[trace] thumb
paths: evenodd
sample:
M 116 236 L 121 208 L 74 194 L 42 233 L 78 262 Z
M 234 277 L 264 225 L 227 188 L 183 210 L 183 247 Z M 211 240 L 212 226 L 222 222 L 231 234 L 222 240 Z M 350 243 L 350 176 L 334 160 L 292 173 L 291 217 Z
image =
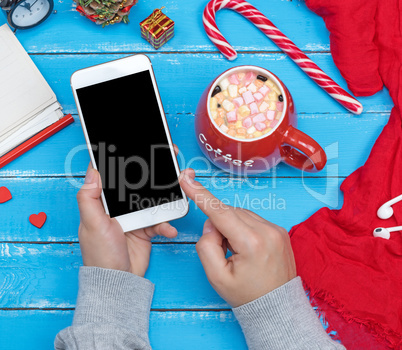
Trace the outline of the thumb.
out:
M 101 216 L 105 214 L 104 208 L 100 199 L 102 188 L 100 176 L 97 170 L 90 168 L 87 172 L 84 184 L 79 191 L 77 195 L 77 200 L 80 213 L 81 221 L 85 225 L 89 225 L 97 221 Z
M 223 246 L 225 238 L 216 228 L 208 218 L 204 225 L 203 234 L 199 240 L 196 245 L 196 249 L 199 257 L 209 281 L 210 281 L 213 285 L 214 281 L 222 280 L 223 276 L 222 275 L 225 271 L 227 265 L 227 261 L 225 255 L 225 249 Z

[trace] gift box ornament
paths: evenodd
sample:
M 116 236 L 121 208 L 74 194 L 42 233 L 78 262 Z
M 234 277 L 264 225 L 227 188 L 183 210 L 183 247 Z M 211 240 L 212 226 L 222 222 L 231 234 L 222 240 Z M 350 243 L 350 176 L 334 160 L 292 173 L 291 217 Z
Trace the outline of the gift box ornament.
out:
M 128 16 L 131 9 L 139 0 L 74 0 L 77 4 L 76 10 L 82 15 L 86 17 L 95 23 L 104 27 L 108 25 L 112 25 L 119 22 L 128 23 L 129 21 Z
M 173 37 L 174 33 L 174 21 L 172 20 L 163 13 L 162 12 L 163 7 L 160 9 L 155 9 L 152 14 L 140 23 L 141 31 L 141 36 L 146 40 L 156 49 L 160 47 Z

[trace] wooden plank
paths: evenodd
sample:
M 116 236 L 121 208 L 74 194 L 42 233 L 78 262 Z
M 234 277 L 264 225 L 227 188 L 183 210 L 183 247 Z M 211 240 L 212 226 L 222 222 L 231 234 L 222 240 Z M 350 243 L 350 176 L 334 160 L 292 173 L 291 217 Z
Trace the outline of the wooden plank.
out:
M 78 270 L 82 263 L 79 244 L 11 244 L 1 243 L 0 248 L 0 274 L 2 283 L 0 291 L 0 308 L 74 308 L 78 289 Z M 156 284 L 152 308 L 161 309 L 204 309 L 229 308 L 228 304 L 220 298 L 210 285 L 206 278 L 193 244 L 166 244 L 153 246 L 150 265 L 146 277 Z
M 77 234 L 79 222 L 79 215 L 76 200 L 76 193 L 83 182 L 83 178 L 7 178 L 0 181 L 0 185 L 8 187 L 14 197 L 11 201 L 1 204 L 0 217 L 0 242 L 78 242 Z M 200 182 L 225 203 L 252 210 L 264 218 L 288 229 L 306 219 L 317 210 L 322 207 L 339 208 L 342 203 L 342 196 L 338 189 L 342 179 L 336 177 L 318 178 L 218 178 L 199 178 Z M 173 222 L 179 233 L 174 241 L 183 242 L 196 242 L 202 231 L 203 224 L 206 218 L 204 214 L 191 201 L 190 210 L 186 217 Z M 44 226 L 40 230 L 30 224 L 28 219 L 30 214 L 44 211 L 48 217 Z M 336 163 L 332 166 L 336 169 Z
M 337 174 L 330 175 L 335 176 L 345 177 L 364 163 L 375 141 L 388 119 L 388 113 L 367 113 L 357 118 L 347 114 L 330 115 L 304 114 L 299 115 L 298 127 L 315 139 L 326 151 L 329 159 L 328 165 L 337 164 Z M 76 122 L 36 147 L 0 170 L 0 177 L 28 176 L 32 177 L 41 176 L 64 176 L 71 171 L 72 176 L 84 176 L 89 162 L 89 157 L 78 116 L 75 116 Z M 194 129 L 194 114 L 167 115 L 168 122 L 173 140 L 180 147 L 179 164 L 181 169 L 188 167 L 194 168 L 199 176 L 229 176 L 229 174 L 221 172 L 204 157 L 197 144 Z M 260 175 L 266 177 L 299 177 L 303 176 L 301 172 L 282 163 L 276 168 L 276 173 L 272 170 Z M 319 173 L 304 175 L 321 177 L 327 175 L 331 171 L 328 167 Z
M 203 350 L 207 349 L 224 350 L 234 350 L 247 349 L 246 343 L 240 327 L 232 312 L 226 311 L 218 312 L 163 312 L 161 313 L 151 312 L 150 325 L 150 339 L 151 345 L 154 350 L 177 349 L 196 349 Z
M 246 350 L 247 346 L 239 325 L 232 312 L 228 311 L 210 312 L 189 312 L 151 312 L 150 319 L 150 340 L 153 350 L 175 350 L 182 349 L 203 350 L 207 349 L 226 350 Z M 0 311 L 0 327 L 2 334 L 0 345 L 0 350 L 27 350 L 52 349 L 55 336 L 61 330 L 71 324 L 74 311 L 66 311 L 56 310 L 52 311 L 32 310 L 17 310 L 15 311 Z
M 299 79 L 292 78 L 292 73 L 286 74 L 285 62 L 280 55 L 243 55 L 243 64 L 253 57 L 265 66 L 264 59 L 270 59 L 274 66 L 284 73 L 284 80 L 294 93 L 294 97 L 300 113 L 299 122 L 300 129 L 307 132 L 324 146 L 340 141 L 346 157 L 341 164 L 341 175 L 345 176 L 355 169 L 368 155 L 368 150 L 386 121 L 387 113 L 377 115 L 367 114 L 357 117 L 342 113 L 342 108 L 304 76 L 296 66 L 291 69 L 295 76 L 300 75 Z M 209 174 L 213 171 L 205 171 L 205 162 L 194 162 L 194 157 L 201 155 L 195 142 L 193 127 L 194 114 L 198 97 L 211 78 L 228 67 L 224 61 L 217 59 L 220 63 L 217 71 L 209 72 L 209 79 L 201 72 L 195 72 L 193 78 L 201 82 L 192 90 L 187 92 L 185 84 L 188 80 L 189 72 L 193 72 L 191 60 L 199 58 L 210 71 L 214 65 L 208 65 L 208 59 L 214 55 L 171 55 L 154 55 L 155 66 L 162 96 L 167 112 L 174 140 L 185 150 L 185 163 L 201 167 L 198 173 Z M 75 147 L 83 144 L 82 133 L 79 124 L 67 128 L 30 152 L 0 171 L 1 175 L 13 176 L 18 175 L 63 175 L 65 171 L 65 160 L 68 153 Z M 75 106 L 69 86 L 69 76 L 75 69 L 120 57 L 120 55 L 71 56 L 67 55 L 59 56 L 33 56 L 34 59 L 58 95 L 67 112 L 75 112 Z M 363 99 L 366 110 L 373 111 L 389 110 L 392 104 L 385 90 L 375 96 Z M 88 158 L 85 152 L 80 152 L 74 160 L 74 175 L 83 176 L 88 163 Z M 179 99 L 176 90 L 171 89 L 169 74 L 177 77 L 178 91 L 186 91 Z M 282 165 L 285 170 L 282 176 L 299 176 L 299 172 Z M 338 112 L 333 115 L 324 115 L 316 114 L 331 110 L 330 105 Z M 320 103 L 312 103 L 305 95 L 317 96 Z M 300 81 L 306 82 L 306 95 L 301 92 Z M 329 58 L 328 55 L 317 54 L 320 59 Z M 305 115 L 310 108 L 318 111 Z M 50 158 L 54 166 L 47 167 Z M 360 141 L 368 135 L 368 140 Z M 334 124 L 328 129 L 328 123 Z M 192 142 L 190 148 L 186 142 Z M 344 130 L 347 123 L 348 129 Z M 361 134 L 357 139 L 356 134 Z
M 54 3 L 57 13 L 53 14 L 41 25 L 28 31 L 18 31 L 16 35 L 29 52 L 80 52 L 152 52 L 156 50 L 140 36 L 139 22 L 151 14 L 154 9 L 163 5 L 152 2 L 140 1 L 132 10 L 129 17 L 131 22 L 127 25 L 121 24 L 104 28 L 97 26 L 87 19 L 79 15 L 73 2 L 69 0 L 61 0 Z M 252 4 L 269 17 L 274 23 L 281 30 L 303 50 L 312 51 L 329 50 L 329 35 L 321 18 L 308 10 L 303 1 L 290 1 L 272 0 L 268 2 L 261 0 L 253 0 Z M 160 48 L 158 52 L 193 52 L 217 50 L 207 37 L 202 25 L 202 13 L 207 1 L 188 0 L 188 1 L 173 0 L 165 4 L 164 12 L 175 21 L 175 36 L 166 44 Z M 278 50 L 277 46 L 245 19 L 232 11 L 224 10 L 217 14 L 217 22 L 222 32 L 238 51 L 245 51 Z M 5 23 L 5 18 L 0 15 L 0 24 Z
M 148 16 L 156 5 L 140 1 L 133 9 L 130 24 L 101 29 L 77 13 L 71 0 L 60 0 L 55 4 L 57 12 L 37 28 L 16 33 L 18 37 L 55 91 L 67 112 L 77 113 L 69 86 L 69 77 L 74 70 L 121 57 L 128 53 L 148 52 L 153 62 L 174 140 L 183 151 L 182 168 L 190 164 L 196 169 L 202 183 L 210 186 L 212 192 L 229 203 L 244 206 L 287 228 L 305 219 L 322 206 L 339 207 L 343 201 L 338 187 L 342 179 L 364 162 L 371 147 L 386 121 L 393 103 L 385 90 L 373 97 L 360 99 L 368 114 L 354 118 L 316 86 L 284 55 L 279 53 L 276 46 L 249 23 L 230 11 L 218 14 L 218 23 L 222 31 L 242 54 L 234 63 L 225 60 L 207 38 L 202 27 L 201 14 L 206 2 L 172 0 L 164 11 L 176 21 L 176 36 L 157 52 L 139 36 L 138 22 Z M 83 144 L 81 125 L 77 122 L 0 171 L 0 186 L 7 185 L 12 191 L 14 200 L 1 205 L 0 216 L 0 257 L 1 284 L 0 297 L 2 307 L 74 308 L 77 285 L 77 273 L 81 260 L 77 239 L 78 213 L 75 197 L 77 190 L 65 177 L 67 156 L 72 149 Z M 330 146 L 328 152 L 332 157 L 326 170 L 314 176 L 330 176 L 326 178 L 304 178 L 302 173 L 283 165 L 279 166 L 276 173 L 264 174 L 264 178 L 246 179 L 230 179 L 210 168 L 201 159 L 193 160 L 201 155 L 194 138 L 193 119 L 199 96 L 212 78 L 232 66 L 251 63 L 268 68 L 281 77 L 293 94 L 300 116 L 299 127 L 325 146 Z M 246 349 L 243 337 L 232 313 L 218 309 L 228 307 L 209 285 L 204 275 L 193 244 L 162 244 L 165 240 L 156 238 L 148 277 L 157 284 L 153 306 L 159 309 L 182 308 L 215 308 L 218 312 L 151 312 L 151 343 L 155 349 Z M 342 86 L 346 86 L 328 53 L 329 41 L 322 19 L 310 12 L 302 1 L 253 0 L 253 4 L 262 11 L 300 47 L 311 54 L 312 59 Z M 37 349 L 52 348 L 53 338 L 58 331 L 71 323 L 72 311 L 14 310 L 0 310 L 0 328 L 3 332 L 0 349 Z M 175 222 L 180 236 L 173 242 L 195 242 L 199 237 L 205 217 L 192 203 L 189 216 Z M 88 162 L 86 151 L 81 151 L 72 160 L 72 173 L 80 185 Z M 28 223 L 29 213 L 45 211 L 50 218 L 40 231 Z M 49 242 L 68 242 L 63 244 L 6 243 L 11 242 Z M 4 23 L 4 11 L 0 12 L 0 24 Z
M 27 309 L 31 310 L 50 311 L 56 310 L 65 311 L 74 309 L 78 290 L 78 269 L 82 265 L 79 244 L 9 244 L 1 243 L 0 248 L 0 275 L 2 279 L 0 294 L 0 313 Z M 183 314 L 187 311 L 192 311 L 202 318 L 203 312 L 213 311 L 214 314 L 230 309 L 230 305 L 220 298 L 212 288 L 207 280 L 193 244 L 165 244 L 153 246 L 150 266 L 145 277 L 155 283 L 155 291 L 151 309 L 155 312 L 165 313 L 179 311 Z M 323 326 L 328 327 L 325 318 L 319 317 Z M 1 324 L 4 319 L 0 316 L 0 327 L 3 331 Z
M 189 53 L 177 54 L 156 54 L 152 53 L 148 55 L 152 62 L 164 106 L 165 112 L 172 115 L 181 114 L 194 114 L 201 94 L 213 79 L 221 73 L 234 66 L 251 64 L 265 68 L 276 74 L 285 84 L 291 92 L 299 114 L 334 113 L 343 113 L 347 111 L 320 88 L 309 78 L 288 58 L 283 54 L 260 53 L 246 54 L 241 54 L 236 61 L 230 62 L 217 54 L 193 54 Z M 70 86 L 70 78 L 73 72 L 79 69 L 128 56 L 117 54 L 87 55 L 60 55 L 35 55 L 31 57 L 56 94 L 66 113 L 76 114 L 76 108 Z M 363 104 L 365 112 L 389 112 L 393 105 L 387 91 L 384 90 L 371 97 L 358 98 Z M 308 55 L 340 85 L 346 88 L 346 84 L 335 66 L 329 53 L 315 53 Z M 114 101 L 117 112 L 119 103 L 126 103 L 130 93 L 122 91 L 122 101 Z

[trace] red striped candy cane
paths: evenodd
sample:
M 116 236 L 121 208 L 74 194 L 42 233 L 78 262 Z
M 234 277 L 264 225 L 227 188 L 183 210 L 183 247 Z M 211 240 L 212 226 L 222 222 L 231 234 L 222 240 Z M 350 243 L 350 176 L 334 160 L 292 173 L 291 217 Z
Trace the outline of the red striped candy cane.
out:
M 249 3 L 243 0 L 211 0 L 204 9 L 203 18 L 203 22 L 205 30 L 208 36 L 226 58 L 233 60 L 237 57 L 237 53 L 220 32 L 216 24 L 215 16 L 217 11 L 221 9 L 226 8 L 236 11 L 252 22 L 257 27 L 267 36 L 285 53 L 314 81 L 332 97 L 347 109 L 353 113 L 360 114 L 363 110 L 362 104 L 343 89 L 336 83 L 325 73 L 310 59 L 263 14 Z

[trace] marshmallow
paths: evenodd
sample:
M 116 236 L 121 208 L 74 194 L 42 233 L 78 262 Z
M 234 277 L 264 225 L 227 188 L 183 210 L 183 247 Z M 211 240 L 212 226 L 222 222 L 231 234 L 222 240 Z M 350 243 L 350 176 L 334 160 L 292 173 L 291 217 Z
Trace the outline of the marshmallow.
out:
M 267 104 L 264 100 L 260 105 L 259 110 L 260 112 L 264 112 L 268 109 L 269 105 L 270 104 Z
M 250 110 L 248 106 L 246 105 L 242 105 L 244 106 L 239 107 L 237 111 L 238 115 L 239 115 L 243 118 L 250 115 Z
M 250 118 L 252 117 L 248 117 L 244 119 L 242 124 L 244 128 L 245 127 L 247 129 L 251 127 L 253 123 L 252 119 Z
M 226 133 L 229 135 L 233 137 L 237 136 L 236 135 L 236 130 L 232 129 L 231 129 Z
M 228 88 L 229 96 L 233 98 L 234 98 L 238 96 L 238 89 L 237 85 L 232 84 L 231 85 L 230 84 Z
M 263 85 L 259 90 L 259 91 L 264 97 L 270 90 L 270 88 L 265 85 Z
M 218 92 L 220 93 L 216 94 L 214 98 L 216 99 L 219 104 L 221 104 L 225 98 L 225 97 L 222 92 Z
M 224 124 L 224 119 L 220 117 L 219 117 L 215 119 L 216 124 L 220 127 L 220 126 Z
M 239 83 L 239 82 L 238 78 L 236 74 L 231 74 L 233 75 L 229 76 L 229 81 L 231 84 L 238 85 Z
M 273 101 L 272 100 L 269 104 L 269 110 L 271 110 L 275 111 L 276 109 L 276 103 Z
M 234 99 L 232 100 L 234 101 L 232 101 L 236 107 L 239 107 L 243 105 L 244 103 L 244 101 L 242 97 L 238 97 Z
M 272 110 L 268 110 L 270 111 L 267 111 L 266 115 L 267 119 L 272 121 L 273 119 L 274 121 L 276 112 Z
M 251 114 L 253 115 L 258 113 L 259 111 L 258 105 L 254 102 L 249 105 L 250 111 Z
M 237 110 L 233 110 L 231 111 L 226 114 L 227 120 L 229 122 L 235 122 L 237 120 L 236 111 Z
M 211 95 L 209 104 L 211 117 L 219 128 L 223 132 L 230 136 L 240 139 L 254 139 L 269 133 L 274 128 L 278 125 L 283 115 L 284 104 L 280 89 L 273 81 L 263 76 L 256 77 L 256 74 L 251 71 L 241 71 L 231 75 L 219 82 Z
M 271 90 L 267 95 L 270 101 L 277 101 L 278 99 L 278 94 L 273 90 Z
M 213 111 L 217 109 L 218 102 L 216 98 L 214 97 L 213 96 L 210 100 L 210 110 Z
M 250 83 L 247 88 L 247 89 L 253 93 L 255 93 L 257 91 L 257 87 L 252 83 Z
M 237 76 L 239 80 L 243 80 L 244 76 L 245 78 L 245 73 L 243 72 L 241 72 L 237 74 Z
M 229 129 L 225 124 L 222 124 L 220 127 L 221 130 L 226 133 Z
M 264 97 L 261 93 L 257 92 L 253 95 L 253 96 L 256 101 L 259 102 L 264 99 L 262 98 Z
M 243 99 L 246 104 L 249 104 L 255 101 L 253 95 L 251 91 L 246 91 L 246 92 L 242 94 Z
M 247 129 L 247 134 L 253 134 L 257 131 L 255 127 L 253 126 L 251 126 L 251 127 Z
M 235 107 L 233 103 L 228 100 L 224 100 L 222 103 L 222 107 L 228 112 L 233 110 L 234 108 L 235 110 Z
M 262 87 L 264 84 L 264 82 L 260 80 L 256 79 L 253 83 L 258 89 Z
M 248 85 L 255 80 L 256 76 L 253 72 L 249 71 L 250 72 L 247 72 L 244 78 L 244 82 L 246 86 Z
M 222 80 L 219 84 L 221 88 L 222 91 L 227 89 L 230 84 L 230 81 L 226 78 Z
M 218 115 L 219 117 L 224 119 L 225 117 L 225 112 L 222 108 L 218 108 L 217 113 L 218 111 Z
M 266 119 L 263 113 L 261 113 L 257 114 L 257 115 L 253 117 L 253 122 L 256 123 L 260 122 L 264 122 Z
M 263 123 L 257 122 L 259 123 L 255 123 L 255 126 L 256 130 L 261 131 L 265 130 L 267 127 L 265 123 Z
M 238 128 L 237 130 L 237 134 L 241 135 L 245 135 L 246 133 L 246 129 L 241 127 L 242 128 Z
M 245 87 L 241 87 L 239 90 L 239 94 L 242 94 L 247 91 L 247 88 Z
M 272 89 L 278 94 L 276 95 L 281 95 L 281 92 L 279 88 L 275 85 L 274 86 Z

